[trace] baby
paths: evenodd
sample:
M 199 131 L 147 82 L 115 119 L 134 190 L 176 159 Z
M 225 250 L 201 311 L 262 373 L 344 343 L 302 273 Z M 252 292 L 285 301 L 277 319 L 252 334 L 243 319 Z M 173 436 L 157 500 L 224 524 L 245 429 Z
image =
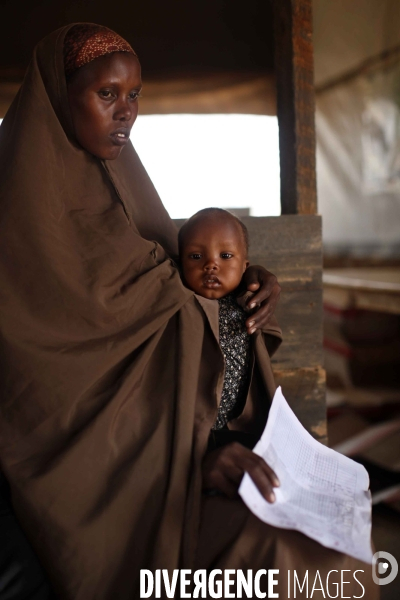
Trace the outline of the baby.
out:
M 179 251 L 185 284 L 197 294 L 206 298 L 218 300 L 219 306 L 219 339 L 221 348 L 225 358 L 225 377 L 218 415 L 212 430 L 220 430 L 226 428 L 228 422 L 240 414 L 245 403 L 249 385 L 251 354 L 250 337 L 246 330 L 245 321 L 249 314 L 244 311 L 245 299 L 239 296 L 238 290 L 243 274 L 249 265 L 248 256 L 248 233 L 244 224 L 237 218 L 228 212 L 218 208 L 206 208 L 193 215 L 182 227 L 179 233 Z

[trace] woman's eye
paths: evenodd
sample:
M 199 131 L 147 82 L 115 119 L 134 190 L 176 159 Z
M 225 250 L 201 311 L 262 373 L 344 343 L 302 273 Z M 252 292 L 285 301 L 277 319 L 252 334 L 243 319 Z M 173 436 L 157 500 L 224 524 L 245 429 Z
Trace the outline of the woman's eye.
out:
M 200 260 L 201 258 L 201 254 L 199 253 L 193 253 L 189 255 L 189 258 L 196 260 Z
M 132 92 L 129 96 L 130 99 L 134 101 L 138 99 L 140 96 L 141 98 L 141 93 L 139 92 Z
M 221 258 L 225 259 L 229 259 L 233 257 L 233 254 L 229 253 L 221 253 Z
M 99 92 L 99 96 L 104 99 L 111 99 L 113 96 L 112 92 L 109 90 L 100 90 Z

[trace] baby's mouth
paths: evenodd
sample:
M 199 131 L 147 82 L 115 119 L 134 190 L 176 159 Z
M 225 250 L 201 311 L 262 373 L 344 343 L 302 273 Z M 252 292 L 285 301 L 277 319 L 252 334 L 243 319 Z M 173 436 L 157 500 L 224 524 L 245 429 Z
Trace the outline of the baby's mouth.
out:
M 219 286 L 220 285 L 220 281 L 219 278 L 214 275 L 207 275 L 203 280 L 203 286 L 207 288 L 214 288 Z

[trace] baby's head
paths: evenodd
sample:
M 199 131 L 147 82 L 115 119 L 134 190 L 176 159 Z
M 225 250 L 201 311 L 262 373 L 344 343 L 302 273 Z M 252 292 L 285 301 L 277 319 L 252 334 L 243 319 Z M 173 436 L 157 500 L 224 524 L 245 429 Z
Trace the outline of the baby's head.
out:
M 225 210 L 218 208 L 206 208 L 193 215 L 182 227 L 179 233 L 179 251 L 185 282 L 187 286 L 199 295 L 211 299 L 217 299 L 225 296 L 237 288 L 249 263 L 247 259 L 248 249 L 248 235 L 246 227 L 240 220 Z

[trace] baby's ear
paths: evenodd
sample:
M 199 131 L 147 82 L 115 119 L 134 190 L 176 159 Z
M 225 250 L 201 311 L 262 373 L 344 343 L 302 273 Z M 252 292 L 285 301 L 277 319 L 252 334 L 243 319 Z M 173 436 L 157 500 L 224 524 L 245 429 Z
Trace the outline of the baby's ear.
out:
M 249 267 L 250 263 L 247 259 L 244 264 L 244 267 L 243 274 L 248 267 Z

